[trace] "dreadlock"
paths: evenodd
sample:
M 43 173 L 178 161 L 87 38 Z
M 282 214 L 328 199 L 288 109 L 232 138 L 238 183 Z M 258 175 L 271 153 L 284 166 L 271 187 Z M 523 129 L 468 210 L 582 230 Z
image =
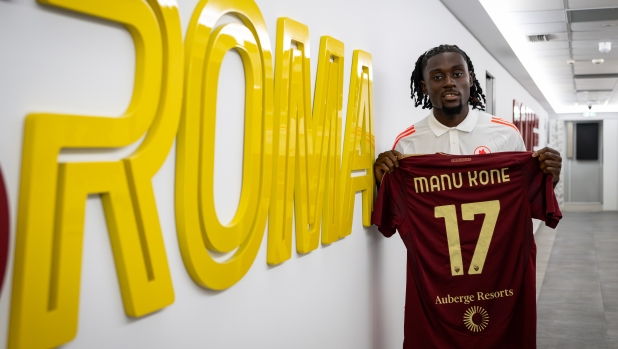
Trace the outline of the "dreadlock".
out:
M 423 79 L 423 72 L 427 65 L 428 59 L 441 53 L 450 52 L 458 53 L 462 55 L 466 61 L 469 71 L 473 78 L 473 83 L 470 89 L 470 96 L 468 102 L 472 107 L 474 109 L 485 110 L 483 102 L 487 102 L 484 95 L 480 84 L 476 78 L 473 65 L 467 54 L 456 45 L 441 45 L 427 51 L 419 57 L 415 65 L 415 69 L 412 73 L 411 80 L 411 97 L 414 101 L 416 107 L 422 104 L 422 108 L 432 109 L 433 106 L 428 96 L 423 93 L 421 82 Z

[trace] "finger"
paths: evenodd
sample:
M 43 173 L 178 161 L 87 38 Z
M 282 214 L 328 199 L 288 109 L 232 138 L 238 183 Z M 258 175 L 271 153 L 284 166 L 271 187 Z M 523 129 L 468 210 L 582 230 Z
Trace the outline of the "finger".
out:
M 548 160 L 543 162 L 540 165 L 541 169 L 552 168 L 561 168 L 561 162 L 560 162 Z
M 393 162 L 392 162 L 390 158 L 386 158 L 386 157 L 382 159 L 380 163 L 383 167 L 387 173 L 391 173 L 395 168 L 395 166 Z
M 560 174 L 561 168 L 559 167 L 551 166 L 547 166 L 543 168 L 542 169 L 544 173 L 549 173 L 551 172 Z
M 390 152 L 391 151 L 387 151 L 382 153 L 381 152 L 378 156 L 378 159 L 386 157 L 388 157 L 388 155 Z
M 391 158 L 390 156 L 389 158 L 393 164 L 394 167 L 399 167 L 399 161 L 396 155 L 395 154 L 391 154 Z
M 400 155 L 402 154 L 395 150 L 390 150 L 379 154 L 378 157 L 378 158 L 389 157 L 393 156 L 397 157 L 397 155 L 402 156 Z
M 561 158 L 557 159 L 554 159 L 549 158 L 540 160 L 539 161 L 541 168 L 543 168 L 549 166 L 561 167 L 562 165 L 562 160 Z
M 547 153 L 547 147 L 543 148 L 534 152 L 533 151 L 532 157 L 538 157 L 545 153 L 546 151 Z
M 554 177 L 554 181 L 558 181 L 560 174 L 560 170 L 556 168 L 550 167 L 548 167 L 542 172 L 546 174 L 550 174 Z
M 390 168 L 384 164 L 380 164 L 380 166 L 379 167 L 381 171 L 387 173 L 385 172 L 390 172 Z
M 550 162 L 556 164 L 556 166 L 561 166 L 562 164 L 562 159 L 560 158 L 542 158 L 544 159 L 539 159 L 539 163 L 542 165 L 543 163 Z
M 379 170 L 385 171 L 385 172 L 390 170 L 390 169 L 387 164 L 385 164 L 383 160 L 379 160 L 381 161 L 376 161 L 374 164 L 374 170 L 378 171 Z
M 399 165 L 398 158 L 397 154 L 401 154 L 399 152 L 395 151 L 394 151 L 387 152 L 387 154 L 388 159 L 390 159 L 393 164 L 393 166 L 398 167 Z
M 547 159 L 549 159 L 557 161 L 562 161 L 562 157 L 558 154 L 549 152 L 545 152 L 547 153 L 544 153 L 538 157 L 539 161 L 544 161 Z
M 541 156 L 543 154 L 555 154 L 559 156 L 560 156 L 560 153 L 556 150 L 552 148 L 548 147 L 545 147 L 533 153 L 532 156 L 535 157 Z
M 537 157 L 544 153 L 546 151 L 547 147 L 543 148 L 532 153 L 532 157 Z
M 386 166 L 393 167 L 397 167 L 398 165 L 398 161 L 395 155 L 391 153 L 385 153 L 385 156 L 381 158 L 377 159 L 384 163 L 388 165 Z
M 389 170 L 395 167 L 394 161 L 389 157 L 384 157 L 381 162 L 387 166 L 388 166 Z
M 558 150 L 557 152 L 557 150 L 550 147 L 546 147 L 542 149 L 546 149 L 547 152 L 555 153 L 556 154 L 560 154 Z
M 391 153 L 392 153 L 398 158 L 396 159 L 401 159 L 403 158 L 403 154 L 402 154 L 399 152 L 395 150 L 392 150 Z
M 562 163 L 561 158 L 556 159 L 552 158 L 548 158 L 546 159 L 542 159 L 544 160 L 540 161 L 541 164 L 546 163 L 548 162 L 557 164 L 557 165 L 561 166 Z
M 376 159 L 376 163 L 379 162 L 383 162 L 387 159 L 391 159 L 390 158 L 388 155 L 384 154 L 384 155 L 379 157 Z

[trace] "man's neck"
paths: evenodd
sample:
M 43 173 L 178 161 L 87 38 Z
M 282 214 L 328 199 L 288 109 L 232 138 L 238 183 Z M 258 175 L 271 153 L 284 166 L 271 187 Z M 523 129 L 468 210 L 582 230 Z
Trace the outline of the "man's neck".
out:
M 444 113 L 442 109 L 437 108 L 433 107 L 433 114 L 437 121 L 449 128 L 458 126 L 467 116 L 469 112 L 469 107 L 466 103 L 466 105 L 462 106 L 462 109 L 460 113 L 455 115 L 448 115 Z

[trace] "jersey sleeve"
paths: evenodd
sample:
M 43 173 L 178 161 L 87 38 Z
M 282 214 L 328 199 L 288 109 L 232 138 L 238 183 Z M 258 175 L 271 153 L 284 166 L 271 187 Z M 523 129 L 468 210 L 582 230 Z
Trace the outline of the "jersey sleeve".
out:
M 401 205 L 396 204 L 400 199 L 398 194 L 400 185 L 398 180 L 397 171 L 393 172 L 395 173 L 385 175 L 379 189 L 377 198 L 372 215 L 372 223 L 378 226 L 378 230 L 385 236 L 388 237 L 392 236 L 400 225 L 402 218 Z
M 554 228 L 557 226 L 562 216 L 554 191 L 553 184 L 553 177 L 543 173 L 536 158 L 530 157 L 526 164 L 527 180 L 527 191 L 532 217 L 544 221 L 547 226 Z

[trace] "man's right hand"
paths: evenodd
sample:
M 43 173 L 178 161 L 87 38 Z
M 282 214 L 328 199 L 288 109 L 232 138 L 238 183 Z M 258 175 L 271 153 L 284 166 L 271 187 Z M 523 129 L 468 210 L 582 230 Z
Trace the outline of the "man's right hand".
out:
M 380 154 L 379 155 L 374 164 L 374 172 L 377 183 L 381 183 L 385 173 L 392 173 L 395 168 L 399 166 L 398 160 L 403 158 L 402 154 L 395 150 L 390 150 L 392 151 L 387 151 Z

